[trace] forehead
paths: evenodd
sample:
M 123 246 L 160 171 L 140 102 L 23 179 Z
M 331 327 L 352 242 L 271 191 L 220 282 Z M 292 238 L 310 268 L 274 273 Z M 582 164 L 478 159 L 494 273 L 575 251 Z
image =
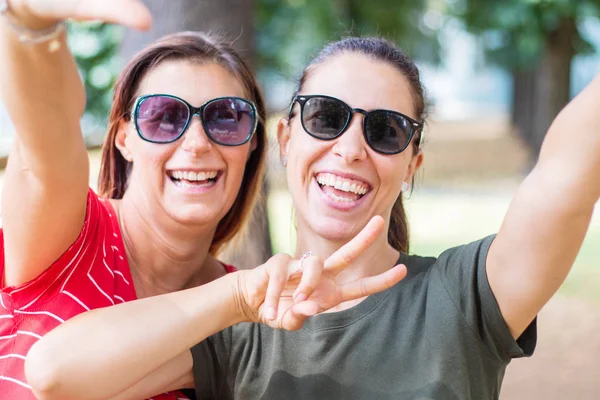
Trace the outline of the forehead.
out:
M 323 63 L 317 65 L 310 73 L 303 87 L 302 94 L 323 94 L 339 98 L 354 108 L 362 108 L 366 110 L 379 109 L 389 109 L 401 112 L 415 119 L 413 99 L 410 85 L 401 71 L 388 63 L 374 59 L 362 54 L 354 53 L 344 53 L 327 60 Z
M 138 95 L 153 94 L 171 94 L 182 98 L 193 105 L 198 106 L 211 99 L 218 97 L 233 96 L 246 97 L 246 93 L 242 84 L 232 73 L 222 66 L 214 62 L 194 62 L 186 60 L 167 60 L 160 63 L 148 72 L 141 81 L 138 91 Z

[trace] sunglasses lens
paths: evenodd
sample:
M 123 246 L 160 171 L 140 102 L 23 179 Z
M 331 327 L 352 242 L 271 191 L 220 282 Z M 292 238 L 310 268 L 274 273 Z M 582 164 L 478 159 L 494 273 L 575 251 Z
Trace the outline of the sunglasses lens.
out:
M 143 99 L 137 108 L 135 116 L 137 127 L 142 137 L 150 141 L 160 143 L 166 143 L 176 140 L 184 130 L 189 118 L 189 108 L 185 103 L 177 99 L 165 96 L 152 96 Z
M 365 122 L 365 126 L 366 140 L 373 149 L 381 153 L 388 154 L 396 154 L 404 150 L 409 143 L 411 136 L 412 125 L 410 121 L 401 115 L 390 111 L 379 110 L 371 113 Z
M 305 130 L 310 134 L 318 138 L 326 140 L 335 138 L 343 131 L 349 119 L 350 112 L 343 102 L 336 99 L 324 97 L 311 97 L 305 102 L 302 114 L 302 122 Z
M 246 142 L 251 136 L 254 130 L 256 117 L 254 109 L 249 101 L 237 98 L 224 98 L 211 101 L 204 109 L 203 118 L 205 129 L 207 134 L 214 142 L 224 145 L 240 145 Z

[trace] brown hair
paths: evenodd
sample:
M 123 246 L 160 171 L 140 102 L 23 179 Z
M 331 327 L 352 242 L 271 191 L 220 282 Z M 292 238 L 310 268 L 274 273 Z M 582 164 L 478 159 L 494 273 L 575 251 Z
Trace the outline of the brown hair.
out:
M 258 122 L 256 132 L 257 147 L 251 154 L 247 162 L 239 193 L 232 207 L 218 224 L 210 249 L 211 254 L 216 254 L 225 243 L 243 230 L 259 195 L 263 177 L 267 147 L 265 123 L 265 104 L 255 77 L 249 66 L 229 44 L 205 34 L 197 32 L 182 32 L 166 36 L 150 45 L 135 55 L 122 72 L 116 84 L 112 106 L 109 117 L 108 130 L 103 146 L 101 166 L 98 186 L 100 196 L 116 199 L 122 198 L 127 188 L 127 183 L 132 164 L 125 159 L 115 145 L 120 121 L 129 119 L 139 85 L 143 77 L 162 61 L 182 59 L 198 62 L 214 62 L 224 67 L 242 83 L 250 100 L 257 106 Z
M 359 53 L 388 64 L 394 67 L 402 73 L 408 81 L 411 88 L 416 119 L 424 122 L 426 117 L 426 105 L 423 85 L 421 83 L 419 70 L 413 61 L 390 41 L 377 37 L 348 37 L 338 41 L 330 43 L 324 47 L 308 65 L 304 70 L 299 81 L 298 86 L 293 98 L 300 92 L 313 70 L 320 64 L 333 57 L 346 53 Z M 403 193 L 397 199 L 392 209 L 388 234 L 388 242 L 397 250 L 403 252 L 409 252 L 409 235 L 408 222 L 403 203 Z M 413 139 L 413 147 L 415 154 L 418 152 L 421 139 L 422 131 L 417 131 Z

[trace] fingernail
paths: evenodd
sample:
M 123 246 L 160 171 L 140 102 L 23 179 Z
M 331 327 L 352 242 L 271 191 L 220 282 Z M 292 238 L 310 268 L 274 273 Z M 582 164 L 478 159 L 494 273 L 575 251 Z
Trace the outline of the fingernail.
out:
M 276 312 L 273 306 L 267 308 L 265 315 L 267 319 L 272 320 L 276 318 Z
M 298 303 L 306 300 L 307 298 L 306 294 L 304 293 L 298 293 L 295 297 L 294 299 L 296 303 Z

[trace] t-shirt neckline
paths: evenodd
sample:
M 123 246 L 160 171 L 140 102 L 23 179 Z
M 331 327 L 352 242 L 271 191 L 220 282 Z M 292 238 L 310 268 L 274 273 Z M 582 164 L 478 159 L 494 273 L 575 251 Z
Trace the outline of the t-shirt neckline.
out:
M 314 332 L 343 328 L 348 326 L 360 320 L 375 310 L 396 287 L 397 285 L 378 293 L 369 296 L 358 304 L 352 307 L 342 311 L 318 314 L 306 320 L 302 328 L 304 330 Z M 402 263 L 406 265 L 406 254 L 401 253 L 397 264 Z

